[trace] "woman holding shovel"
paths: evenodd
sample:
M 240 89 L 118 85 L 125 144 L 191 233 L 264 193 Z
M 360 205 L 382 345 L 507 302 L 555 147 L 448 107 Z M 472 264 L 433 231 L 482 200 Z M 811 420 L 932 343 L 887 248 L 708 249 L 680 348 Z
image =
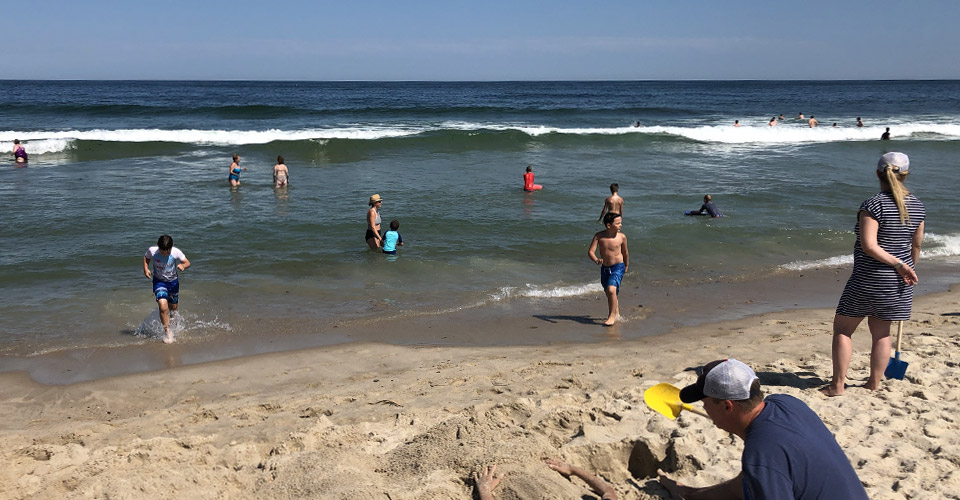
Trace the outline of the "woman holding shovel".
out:
M 872 339 L 869 379 L 864 387 L 873 390 L 878 389 L 890 355 L 890 322 L 909 320 L 912 306 L 913 287 L 918 281 L 914 268 L 919 256 L 924 233 L 925 208 L 923 204 L 905 188 L 903 183 L 909 172 L 909 158 L 904 153 L 892 152 L 883 155 L 878 162 L 876 173 L 880 183 L 881 192 L 861 203 L 855 228 L 857 238 L 854 248 L 854 268 L 841 296 L 834 319 L 832 348 L 833 374 L 831 383 L 822 390 L 828 396 L 838 396 L 844 393 L 846 377 L 852 355 L 852 334 L 866 316 Z

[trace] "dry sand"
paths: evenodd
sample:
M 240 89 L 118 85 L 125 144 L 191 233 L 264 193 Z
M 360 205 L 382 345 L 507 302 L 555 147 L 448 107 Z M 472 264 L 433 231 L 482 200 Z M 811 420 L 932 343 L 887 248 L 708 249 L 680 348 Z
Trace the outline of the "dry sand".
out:
M 701 417 L 685 412 L 674 422 L 646 408 L 642 391 L 660 381 L 681 385 L 694 381 L 693 368 L 719 357 L 735 357 L 755 367 L 767 392 L 792 394 L 808 403 L 834 432 L 872 499 L 960 498 L 960 424 L 955 410 L 960 402 L 957 368 L 960 361 L 960 290 L 918 298 L 905 329 L 904 360 L 910 362 L 904 381 L 889 380 L 875 393 L 854 386 L 841 398 L 825 398 L 816 389 L 829 378 L 832 310 L 789 311 L 685 329 L 642 340 L 536 347 L 415 348 L 368 343 L 263 355 L 61 386 L 43 386 L 21 373 L 0 374 L 0 498 L 221 499 L 247 498 L 402 499 L 475 499 L 470 474 L 496 462 L 507 478 L 495 492 L 497 499 L 592 498 L 584 483 L 568 480 L 544 466 L 541 459 L 553 456 L 598 472 L 626 499 L 667 498 L 666 492 L 652 479 L 658 466 L 695 485 L 706 485 L 737 474 L 742 443 Z M 856 334 L 850 384 L 865 381 L 870 337 L 864 324 Z

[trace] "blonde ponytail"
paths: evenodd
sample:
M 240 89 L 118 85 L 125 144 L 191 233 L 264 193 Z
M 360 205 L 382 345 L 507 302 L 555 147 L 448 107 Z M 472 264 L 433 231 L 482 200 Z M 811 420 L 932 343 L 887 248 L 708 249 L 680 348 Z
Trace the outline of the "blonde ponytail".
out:
M 898 210 L 901 223 L 905 225 L 909 220 L 909 213 L 904 200 L 906 196 L 910 194 L 903 184 L 903 180 L 908 174 L 899 172 L 899 168 L 888 165 L 884 168 L 882 180 L 890 187 L 891 192 Z

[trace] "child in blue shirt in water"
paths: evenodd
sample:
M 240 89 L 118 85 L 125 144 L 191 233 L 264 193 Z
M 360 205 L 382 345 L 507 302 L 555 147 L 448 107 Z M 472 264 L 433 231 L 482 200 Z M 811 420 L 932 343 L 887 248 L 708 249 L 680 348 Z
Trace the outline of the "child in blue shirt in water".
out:
M 148 279 L 152 279 L 155 298 L 158 305 L 160 318 L 165 332 L 163 343 L 172 343 L 174 338 L 170 325 L 170 314 L 178 310 L 179 282 L 178 271 L 183 271 L 190 267 L 190 262 L 181 250 L 173 245 L 173 238 L 168 235 L 161 235 L 158 240 L 157 245 L 149 248 L 143 256 L 143 273 Z
M 397 255 L 396 246 L 403 246 L 402 236 L 398 232 L 399 224 L 399 220 L 392 220 L 390 223 L 390 230 L 385 233 L 383 239 L 383 243 L 382 250 L 384 254 Z

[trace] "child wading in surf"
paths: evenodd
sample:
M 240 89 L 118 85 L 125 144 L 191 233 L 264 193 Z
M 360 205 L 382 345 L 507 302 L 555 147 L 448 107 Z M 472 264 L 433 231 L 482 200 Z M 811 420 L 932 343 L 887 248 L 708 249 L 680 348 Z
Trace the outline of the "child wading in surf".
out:
M 397 254 L 397 246 L 403 246 L 403 242 L 402 237 L 398 231 L 400 224 L 396 219 L 390 222 L 390 230 L 385 233 L 383 237 L 383 241 L 382 252 L 386 254 L 395 255 Z
M 162 235 L 158 240 L 157 245 L 149 248 L 143 257 L 143 270 L 146 277 L 152 279 L 155 298 L 158 305 L 160 317 L 165 331 L 164 343 L 172 343 L 174 339 L 170 326 L 170 313 L 177 310 L 179 290 L 178 271 L 183 271 L 190 267 L 190 263 L 181 250 L 173 246 L 172 236 Z
M 626 236 L 620 232 L 622 227 L 622 218 L 620 214 L 615 212 L 609 212 L 604 215 L 603 221 L 606 229 L 595 234 L 588 248 L 588 255 L 591 260 L 601 266 L 601 284 L 607 297 L 609 313 L 604 325 L 611 326 L 620 318 L 618 303 L 618 295 L 622 279 L 629 266 L 629 259 Z
M 623 206 L 624 200 L 618 193 L 619 187 L 618 183 L 612 183 L 610 186 L 611 195 L 605 199 L 603 208 L 601 212 L 601 216 L 597 219 L 597 222 L 601 222 L 605 213 L 611 212 L 623 214 Z

